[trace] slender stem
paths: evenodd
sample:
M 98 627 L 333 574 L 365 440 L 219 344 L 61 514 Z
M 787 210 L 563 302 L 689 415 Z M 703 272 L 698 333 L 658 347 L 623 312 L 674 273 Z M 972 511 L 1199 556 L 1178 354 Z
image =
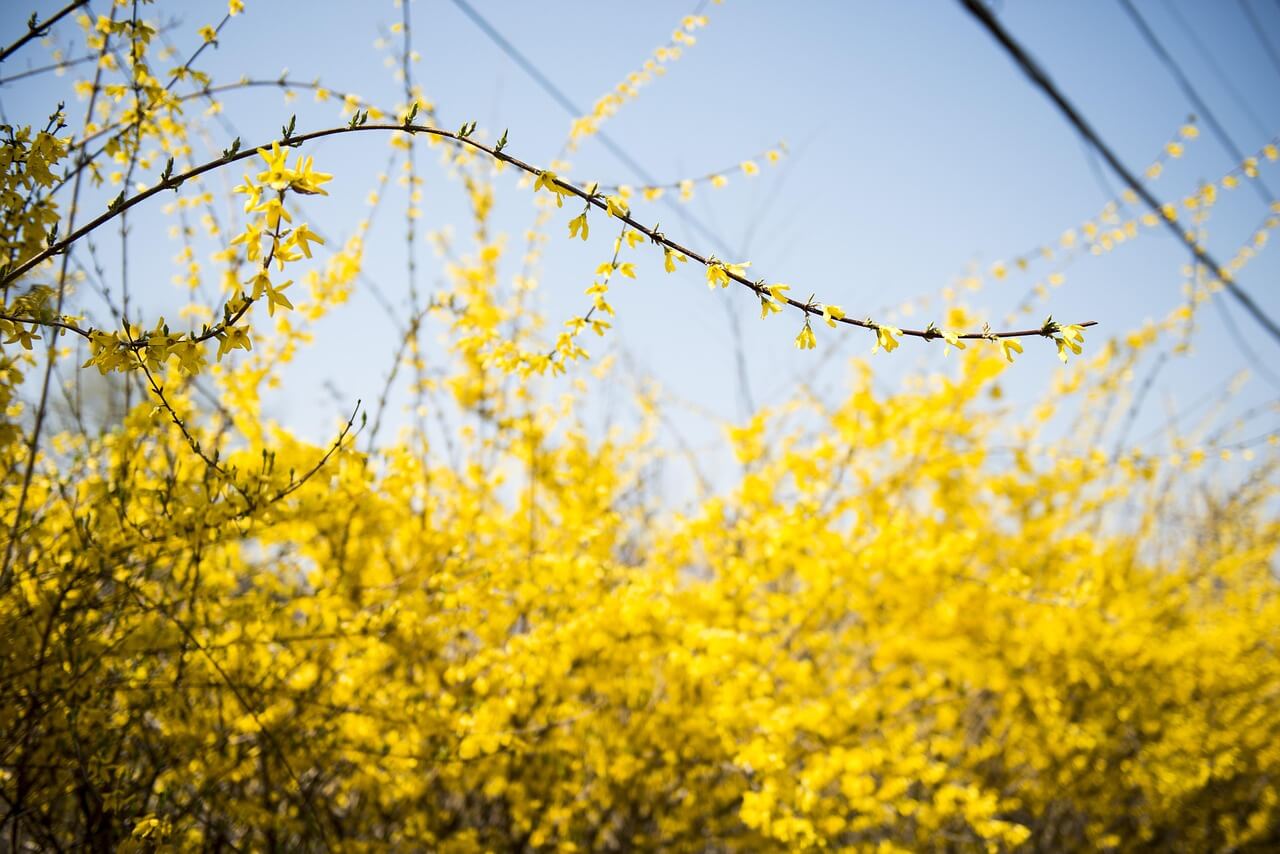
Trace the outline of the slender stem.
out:
M 90 0 L 73 0 L 68 5 L 56 13 L 47 21 L 33 25 L 29 23 L 27 32 L 6 48 L 0 50 L 0 62 L 2 62 L 30 41 L 45 34 L 51 26 L 80 7 L 86 5 Z M 36 20 L 33 15 L 32 21 Z
M 175 189 L 184 182 L 205 173 L 252 157 L 272 143 L 268 143 L 218 158 L 171 177 L 144 191 L 123 201 L 9 272 L 0 283 L 7 286 L 45 260 L 68 249 L 72 244 L 131 208 L 167 190 Z M 365 132 L 424 133 L 470 147 L 533 176 L 541 175 L 544 171 L 503 151 L 499 151 L 467 136 L 438 128 L 415 124 L 368 123 L 330 128 L 273 141 L 291 147 L 297 147 L 322 138 Z M 650 239 L 653 243 L 679 253 L 706 267 L 721 263 L 711 257 L 705 256 L 667 237 L 656 229 L 642 224 L 627 214 L 611 214 Z M 1000 338 L 1049 337 L 1052 333 L 1046 326 L 1032 329 L 959 333 L 957 338 L 971 340 Z M 606 201 L 600 196 L 557 177 L 552 181 L 565 192 L 602 211 L 608 212 Z M 804 302 L 788 297 L 777 300 L 812 316 L 822 316 L 822 303 L 817 301 Z M 727 277 L 758 295 L 764 295 L 760 285 L 729 269 L 724 269 Z M 940 338 L 940 333 L 933 329 L 901 329 L 901 335 L 929 340 Z M 836 320 L 843 324 L 871 330 L 880 328 L 874 321 L 843 317 Z M 1083 328 L 1098 325 L 1096 320 L 1074 324 Z M 216 331 L 212 330 L 197 340 L 206 340 Z

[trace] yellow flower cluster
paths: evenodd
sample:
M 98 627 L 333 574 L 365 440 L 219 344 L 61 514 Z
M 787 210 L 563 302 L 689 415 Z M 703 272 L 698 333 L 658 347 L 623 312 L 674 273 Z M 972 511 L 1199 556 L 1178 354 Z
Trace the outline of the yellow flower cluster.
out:
M 628 193 L 570 184 L 551 170 L 532 170 L 537 199 L 585 202 L 566 229 L 588 242 L 592 209 L 618 226 L 608 258 L 594 270 L 585 311 L 551 327 L 530 298 L 531 263 L 504 288 L 505 237 L 492 234 L 494 151 L 457 135 L 446 165 L 471 202 L 471 245 L 439 235 L 441 283 L 399 326 L 400 345 L 367 434 L 353 413 L 319 444 L 264 417 L 263 394 L 309 341 L 313 323 L 345 301 L 360 279 L 370 218 L 332 247 L 296 215 L 290 196 L 325 195 L 328 183 L 289 126 L 276 144 L 237 154 L 238 142 L 209 168 L 262 161 L 242 179 L 229 221 L 190 168 L 175 219 L 203 211 L 223 275 L 209 283 L 183 222 L 180 283 L 215 323 L 185 333 L 120 312 L 115 332 L 86 326 L 63 260 L 80 246 L 60 243 L 52 194 L 68 155 L 87 153 L 86 176 L 124 187 L 109 215 L 176 187 L 190 159 L 182 98 L 146 69 L 153 29 L 121 2 L 84 28 L 110 83 L 90 83 L 87 127 L 68 141 L 54 118 L 46 130 L 6 129 L 0 149 L 0 227 L 7 262 L 0 311 L 0 836 L 13 850 L 707 850 L 1268 850 L 1280 831 L 1280 583 L 1277 579 L 1279 457 L 1252 459 L 1248 477 L 1220 473 L 1215 460 L 1277 443 L 1222 434 L 1160 452 L 1127 445 L 1109 456 L 1076 434 L 1104 435 L 1111 402 L 1131 390 L 1138 355 L 1180 333 L 1215 284 L 1195 270 L 1187 306 L 1063 368 L 1039 405 L 1010 412 L 1000 382 L 1025 333 L 977 332 L 959 311 L 921 331 L 849 316 L 841 306 L 746 276 L 750 265 L 703 256 L 634 221 Z M 709 288 L 748 287 L 766 316 L 801 310 L 800 349 L 816 348 L 815 322 L 869 336 L 888 353 L 910 335 L 955 351 L 947 377 L 911 378 L 891 392 L 858 360 L 849 393 L 822 403 L 803 393 L 726 429 L 726 444 L 742 467 L 676 513 L 653 482 L 672 454 L 657 439 L 662 416 L 654 391 L 640 388 L 620 428 L 590 430 L 588 406 L 615 385 L 607 366 L 551 381 L 587 355 L 580 337 L 610 329 L 612 286 L 641 275 L 631 252 L 647 242 L 661 250 L 666 272 L 701 263 Z M 62 358 L 66 338 L 105 376 L 106 414 L 77 404 L 79 385 L 66 384 L 67 414 L 25 410 L 39 388 L 24 369 Z M 411 422 L 391 439 L 377 437 L 400 367 L 412 367 Z M 1080 354 L 1085 326 L 1046 320 L 1039 330 L 1063 359 Z M 444 342 L 428 373 L 418 337 L 435 322 Z M 1063 431 L 1050 421 L 1057 409 L 1078 409 L 1084 429 Z M 422 198 L 411 166 L 405 206 L 410 220 Z M 135 175 L 174 157 L 150 191 Z M 403 164 L 416 138 L 393 126 Z M 186 65 L 169 78 L 209 83 Z M 676 48 L 706 21 L 683 22 Z
M 1000 850 L 1045 840 L 1079 850 L 1178 838 L 1195 850 L 1260 844 L 1280 821 L 1275 774 L 1280 765 L 1280 667 L 1268 644 L 1280 619 L 1280 590 L 1270 569 L 1280 528 L 1264 509 L 1274 487 L 1256 483 L 1226 513 L 1196 518 L 1164 501 L 1164 470 L 1153 460 L 1114 466 L 1090 453 L 1020 454 L 1021 463 L 993 474 L 984 467 L 1002 418 L 986 405 L 1001 362 L 970 348 L 953 383 L 881 397 L 864 371 L 850 396 L 799 432 L 768 415 L 733 430 L 731 441 L 750 473 L 682 518 L 630 501 L 652 453 L 646 433 L 590 442 L 571 413 L 513 419 L 497 447 L 475 438 L 453 464 L 393 444 L 375 466 L 347 448 L 330 458 L 328 474 L 250 512 L 235 487 L 215 491 L 175 437 L 138 412 L 116 434 L 58 437 L 72 464 L 41 470 L 34 487 L 41 511 L 20 537 L 0 605 L 6 697 L 40 696 L 41 704 L 4 703 L 4 732 L 21 733 L 0 780 L 40 806 L 49 843 L 71 844 L 90 820 L 61 781 L 73 770 L 95 796 L 128 805 L 118 832 L 183 848 L 211 844 L 349 847 L 373 838 L 392 848 L 591 848 L 604 832 L 620 847 L 679 848 L 730 838 L 755 851 L 844 847 L 910 850 L 931 839 Z M 193 426 L 205 448 L 224 447 L 223 464 L 243 475 L 264 467 L 276 493 L 324 452 L 285 436 L 236 448 Z M 1144 534 L 1102 535 L 1095 520 L 1130 518 L 1138 498 Z M 511 403 L 490 383 L 471 406 L 501 412 Z M 491 479 L 496 471 L 533 478 L 513 492 Z M 1165 514 L 1179 514 L 1181 534 L 1171 543 L 1161 532 Z M 1145 557 L 1158 538 L 1164 559 Z M 80 744 L 82 767 L 64 745 Z
M 665 74 L 668 66 L 680 58 L 684 50 L 696 44 L 696 37 L 692 34 L 709 23 L 705 14 L 685 15 L 674 30 L 669 42 L 656 49 L 651 57 L 646 59 L 639 70 L 631 72 L 609 92 L 600 97 L 593 105 L 591 113 L 577 118 L 572 122 L 569 135 L 569 145 L 574 148 L 583 138 L 596 134 L 601 125 L 620 110 L 627 102 L 637 97 L 641 89 L 656 78 Z

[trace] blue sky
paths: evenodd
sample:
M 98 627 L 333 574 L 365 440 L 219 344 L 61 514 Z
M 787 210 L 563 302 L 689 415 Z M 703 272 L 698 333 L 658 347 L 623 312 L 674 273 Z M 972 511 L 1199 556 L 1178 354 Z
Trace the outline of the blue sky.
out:
M 651 173 L 665 180 L 717 170 L 785 139 L 792 156 L 753 180 L 736 176 L 724 190 L 701 188 L 689 210 L 734 251 L 723 253 L 661 203 L 636 204 L 637 214 L 693 246 L 754 263 L 751 272 L 866 316 L 946 286 L 974 264 L 981 272 L 1090 218 L 1122 187 L 959 4 L 951 2 L 728 2 L 706 8 L 710 21 L 693 48 L 604 127 Z M 819 350 L 801 353 L 791 345 L 800 323 L 791 315 L 760 322 L 756 302 L 742 290 L 708 293 L 698 269 L 667 277 L 657 253 L 640 253 L 640 281 L 615 291 L 619 320 L 607 344 L 663 384 L 672 396 L 718 418 L 738 418 L 745 412 L 728 316 L 738 316 L 752 402 L 777 403 L 801 380 L 834 395 L 845 377 L 845 357 L 870 351 L 871 335 L 818 328 Z M 1114 0 L 1056 3 L 1006 1 L 995 6 L 1002 23 L 1028 48 L 1130 167 L 1141 171 L 1194 109 Z M 248 1 L 248 14 L 235 18 L 197 65 L 218 80 L 288 74 L 394 106 L 402 92 L 373 43 L 401 13 L 389 3 Z M 510 152 L 537 164 L 554 158 L 568 130 L 569 116 L 448 0 L 412 0 L 417 77 L 450 129 L 472 119 L 492 138 L 510 128 Z M 475 2 L 475 8 L 577 103 L 587 106 L 660 46 L 694 2 Z M 1254 152 L 1280 129 L 1280 76 L 1238 2 L 1135 2 L 1241 149 Z M 1089 343 L 1161 317 L 1178 303 L 1186 252 L 1170 235 L 1150 233 L 1108 255 L 1077 262 L 1028 326 L 1050 311 L 1058 320 L 1099 320 Z M 325 383 L 345 399 L 377 396 L 393 348 L 386 316 L 364 293 L 320 328 L 316 346 L 272 404 L 274 414 L 295 425 L 327 424 L 338 408 Z M 1194 353 L 1161 376 L 1143 426 L 1158 426 L 1169 410 L 1212 391 L 1248 363 L 1214 308 L 1204 311 Z M 384 139 L 330 141 L 314 148 L 318 166 L 336 174 L 332 197 L 309 206 L 308 213 L 328 233 L 345 235 L 388 150 Z M 611 237 L 598 228 L 589 246 L 570 246 L 557 220 L 541 281 L 547 312 L 554 319 L 576 313 Z M 246 143 L 269 139 L 295 110 L 300 131 L 336 124 L 333 108 L 261 90 L 225 97 L 225 118 Z M 1162 199 L 1177 199 L 1229 170 L 1234 162 L 1201 121 L 1203 133 L 1151 188 Z M 1266 213 L 1252 187 L 1226 194 L 1209 223 L 1209 248 L 1228 259 Z M 39 123 L 73 78 L 47 76 L 0 87 L 6 122 Z M 372 241 L 369 273 L 393 299 L 403 299 L 404 250 L 400 218 L 387 217 Z M 179 23 L 170 35 L 184 57 L 196 43 L 195 29 L 222 17 L 222 2 L 159 2 L 147 14 Z M 1016 400 L 1038 398 L 1059 366 L 1049 345 L 1033 340 L 1007 380 Z M 887 387 L 916 370 L 949 370 L 940 346 L 910 342 L 873 362 Z M 496 223 L 509 233 L 513 273 L 533 211 L 528 192 L 501 178 Z M 425 228 L 461 221 L 461 191 L 426 157 Z M 1248 266 L 1239 283 L 1274 315 L 1280 315 L 1280 262 L 1273 246 Z M 1037 278 L 1016 274 L 969 297 L 966 304 L 998 325 Z M 573 160 L 576 179 L 635 183 L 635 175 L 600 145 L 589 140 Z M 144 305 L 158 313 L 174 303 L 166 264 L 177 246 L 156 247 L 152 281 L 137 284 Z M 1246 345 L 1280 374 L 1280 348 L 1230 304 Z M 35 9 L 45 16 L 61 4 L 7 2 L 0 35 L 7 44 Z M 1280 50 L 1280 4 L 1247 0 L 1273 50 Z M 716 444 L 719 427 L 682 410 L 677 419 L 699 447 Z M 1277 397 L 1280 390 L 1255 377 L 1244 389 L 1238 408 Z M 44 61 L 48 49 L 39 47 L 4 64 L 0 77 Z M 439 276 L 438 261 L 422 246 L 424 287 Z M 1218 68 L 1211 67 L 1180 26 L 1178 16 L 1192 28 Z M 1262 164 L 1262 177 L 1280 192 L 1280 164 Z M 215 144 L 226 145 L 231 131 L 211 124 Z M 54 32 L 59 43 L 75 35 L 73 25 Z M 843 338 L 838 358 L 822 357 Z M 68 96 L 72 116 L 84 108 Z

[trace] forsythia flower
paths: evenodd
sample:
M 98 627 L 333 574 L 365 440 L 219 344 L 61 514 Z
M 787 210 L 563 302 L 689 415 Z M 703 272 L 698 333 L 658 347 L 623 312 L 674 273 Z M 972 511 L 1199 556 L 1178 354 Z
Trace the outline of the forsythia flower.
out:
M 8 338 L 4 340 L 4 344 L 19 343 L 27 351 L 33 350 L 32 340 L 41 340 L 41 335 L 35 333 L 34 329 L 28 329 L 24 326 L 15 323 Z
M 252 212 L 259 212 L 264 214 L 267 227 L 274 232 L 280 228 L 280 221 L 292 222 L 292 217 L 279 197 L 273 195 L 254 208 Z
M 713 262 L 706 267 L 706 279 L 710 288 L 721 287 L 727 287 L 730 280 L 723 264 L 717 262 Z
M 829 327 L 836 328 L 838 320 L 843 318 L 845 315 L 842 309 L 838 306 L 834 305 L 824 304 L 822 311 L 822 317 Z
M 790 289 L 789 285 L 779 283 L 771 285 L 763 285 L 762 289 L 765 293 L 760 293 L 761 307 L 761 318 L 766 319 L 769 314 L 781 312 L 786 302 L 785 292 Z
M 244 212 L 249 212 L 260 203 L 262 187 L 258 185 L 255 185 L 248 175 L 244 175 L 244 183 L 233 188 L 234 192 L 245 195 L 248 197 L 244 205 Z
M 233 349 L 243 349 L 250 352 L 252 345 L 248 331 L 242 326 L 228 327 L 219 337 L 219 346 L 217 356 L 218 362 Z
M 580 236 L 583 241 L 587 241 L 589 230 L 587 215 L 585 211 L 584 212 L 570 220 L 568 225 L 571 238 Z
M 573 195 L 573 191 L 558 183 L 557 174 L 549 170 L 544 170 L 536 176 L 533 187 L 535 192 L 540 189 L 544 189 L 555 194 L 557 206 L 562 208 L 564 196 Z
M 1083 340 L 1083 327 L 1076 325 L 1065 325 L 1059 327 L 1058 332 L 1054 339 L 1057 346 L 1057 353 L 1060 360 L 1066 364 L 1068 351 L 1077 355 L 1081 353 Z
M 683 263 L 687 262 L 687 257 L 681 253 L 676 252 L 669 247 L 664 247 L 664 268 L 667 273 L 671 273 L 675 272 L 677 262 Z
M 810 324 L 809 320 L 806 318 L 802 329 L 795 339 L 795 346 L 800 349 L 814 349 L 816 346 L 816 338 Z
M 311 258 L 312 256 L 310 245 L 312 243 L 323 245 L 325 241 L 313 232 L 306 223 L 302 223 L 295 228 L 291 233 L 289 237 L 289 243 L 299 249 L 305 257 Z
M 618 196 L 611 195 L 606 197 L 606 207 L 609 215 L 617 218 L 621 218 L 629 214 L 629 207 L 624 199 Z
M 713 289 L 717 286 L 724 288 L 728 286 L 732 275 L 740 276 L 744 275 L 746 269 L 750 266 L 750 261 L 738 264 L 729 264 L 718 260 L 713 257 L 708 263 L 706 269 L 706 277 L 709 288 Z
M 289 299 L 282 292 L 292 284 L 292 280 L 287 281 L 278 286 L 273 286 L 269 280 L 265 282 L 265 289 L 268 300 L 268 315 L 273 316 L 277 306 L 287 309 L 292 309 L 293 305 Z
M 895 336 L 902 336 L 901 329 L 883 324 L 875 324 L 874 326 L 877 338 L 876 344 L 873 348 L 872 352 L 883 349 L 886 353 L 891 352 L 899 346 L 899 342 Z
M 308 195 L 328 195 L 326 191 L 319 186 L 332 180 L 332 174 L 313 171 L 313 157 L 299 155 L 293 171 L 293 179 L 289 186 L 295 192 Z
M 286 190 L 293 179 L 293 172 L 287 168 L 287 150 L 281 148 L 278 142 L 273 142 L 270 149 L 260 149 L 256 152 L 263 160 L 266 168 L 261 171 L 257 177 L 258 181 L 276 191 Z
M 1002 349 L 1002 353 L 1009 363 L 1013 363 L 1013 353 L 1021 354 L 1023 350 L 1021 343 L 1015 338 L 1009 337 L 998 338 L 998 341 Z

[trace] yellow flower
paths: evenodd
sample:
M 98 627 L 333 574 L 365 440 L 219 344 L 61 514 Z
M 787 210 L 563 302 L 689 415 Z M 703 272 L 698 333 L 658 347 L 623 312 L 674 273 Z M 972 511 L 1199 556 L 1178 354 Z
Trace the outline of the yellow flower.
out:
M 4 342 L 5 344 L 18 343 L 27 351 L 33 350 L 33 346 L 31 342 L 34 340 L 41 340 L 41 335 L 35 334 L 34 327 L 28 330 L 25 326 L 18 324 L 14 324 L 10 332 L 10 336 Z
M 216 39 L 216 30 L 210 25 L 201 26 L 198 32 L 204 43 L 213 43 Z
M 153 815 L 147 815 L 138 820 L 131 833 L 131 839 L 135 840 L 156 841 L 165 841 L 172 832 L 172 824 L 166 819 L 160 819 Z
M 1023 348 L 1019 341 L 1015 338 L 1006 337 L 1004 338 L 999 338 L 998 341 L 1002 349 L 1002 353 L 1009 363 L 1013 363 L 1013 353 L 1022 354 Z
M 1078 325 L 1066 325 L 1059 328 L 1058 333 L 1054 338 L 1057 348 L 1057 353 L 1060 360 L 1066 364 L 1068 351 L 1076 355 L 1081 354 L 1083 339 L 1083 328 Z
M 325 241 L 320 237 L 310 230 L 306 223 L 301 223 L 290 235 L 289 242 L 293 245 L 299 248 L 303 255 L 308 258 L 313 257 L 309 243 L 313 243 L 323 245 Z
M 261 256 L 261 238 L 263 231 L 262 225 L 256 221 L 251 221 L 246 224 L 245 231 L 231 240 L 231 245 L 246 244 L 246 259 L 251 262 L 259 260 Z
M 713 289 L 717 286 L 723 287 L 727 287 L 730 280 L 725 270 L 724 265 L 718 262 L 709 263 L 706 269 L 706 277 L 709 288 Z
M 270 280 L 269 273 L 265 270 L 259 270 L 253 279 L 250 283 L 252 287 L 251 298 L 255 300 L 259 299 L 266 293 L 267 289 L 270 285 Z
M 278 229 L 282 218 L 287 222 L 292 222 L 292 217 L 276 195 L 267 199 L 252 210 L 256 212 L 264 213 L 267 227 L 273 231 Z
M 750 266 L 750 262 L 745 262 L 738 264 L 730 264 L 713 258 L 707 264 L 706 276 L 709 288 L 714 289 L 717 285 L 723 288 L 727 287 L 732 276 L 743 276 L 746 268 Z
M 629 207 L 623 198 L 617 196 L 606 196 L 606 208 L 609 215 L 617 218 L 621 218 L 629 215 Z
M 286 190 L 294 177 L 294 173 L 287 168 L 287 150 L 281 149 L 278 142 L 273 142 L 270 149 L 260 149 L 256 152 L 263 159 L 266 168 L 259 173 L 257 177 L 258 181 L 276 191 Z
M 567 195 L 573 195 L 572 191 L 558 183 L 558 179 L 555 173 L 549 170 L 544 170 L 537 175 L 534 184 L 534 191 L 541 189 L 545 189 L 555 194 L 558 208 L 563 205 L 563 197 Z
M 249 196 L 244 206 L 244 211 L 247 213 L 260 203 L 261 193 L 261 187 L 254 184 L 248 175 L 244 175 L 244 183 L 233 188 L 233 192 Z
M 269 316 L 274 316 L 274 311 L 277 306 L 281 307 L 287 310 L 293 308 L 293 304 L 282 292 L 292 284 L 292 280 L 288 280 L 279 286 L 273 286 L 269 281 L 265 282 L 265 287 L 268 300 L 268 312 Z
M 300 155 L 293 171 L 293 179 L 290 184 L 290 188 L 295 192 L 308 195 L 328 195 L 326 191 L 319 186 L 332 180 L 332 174 L 313 171 L 313 157 L 309 156 L 304 157 Z
M 811 327 L 809 320 L 806 318 L 804 325 L 795 340 L 795 346 L 800 349 L 814 349 L 816 346 L 816 338 Z
M 251 350 L 252 346 L 247 329 L 239 326 L 227 328 L 219 337 L 219 347 L 217 356 L 218 362 L 233 349 Z
M 578 216 L 570 220 L 568 226 L 571 239 L 580 236 L 584 242 L 588 239 L 589 228 L 586 213 L 585 211 Z
M 874 325 L 877 337 L 877 341 L 875 346 L 872 351 L 874 353 L 882 348 L 886 353 L 891 352 L 899 346 L 899 342 L 895 336 L 902 336 L 902 329 L 882 324 Z
M 771 285 L 766 285 L 765 287 L 771 297 L 775 300 L 781 303 L 785 303 L 787 299 L 785 292 L 790 290 L 790 286 L 786 284 L 779 283 Z
M 845 316 L 843 311 L 839 306 L 827 304 L 824 304 L 822 312 L 823 319 L 829 327 L 834 328 L 837 326 L 837 322 Z

